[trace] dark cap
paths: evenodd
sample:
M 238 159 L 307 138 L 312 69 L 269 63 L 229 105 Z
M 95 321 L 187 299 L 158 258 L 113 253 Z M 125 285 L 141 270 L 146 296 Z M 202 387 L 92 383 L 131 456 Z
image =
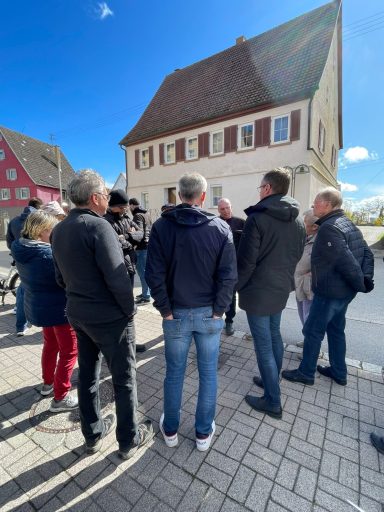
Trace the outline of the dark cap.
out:
M 139 206 L 140 204 L 138 200 L 139 199 L 134 198 L 130 198 L 129 200 L 129 204 L 132 205 Z
M 128 197 L 124 190 L 120 189 L 116 189 L 118 190 L 111 190 L 110 193 L 109 207 L 120 206 L 127 206 L 128 204 Z

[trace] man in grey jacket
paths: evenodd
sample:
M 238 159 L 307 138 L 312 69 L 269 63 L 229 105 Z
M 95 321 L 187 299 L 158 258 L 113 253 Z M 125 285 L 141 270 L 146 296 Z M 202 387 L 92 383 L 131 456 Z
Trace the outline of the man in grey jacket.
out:
M 58 283 L 65 288 L 67 297 L 67 316 L 78 337 L 78 351 L 79 371 L 78 394 L 82 432 L 85 438 L 86 452 L 92 454 L 100 450 L 103 438 L 109 433 L 115 423 L 113 413 L 102 420 L 100 415 L 99 386 L 101 355 L 105 358 L 112 376 L 115 398 L 117 421 L 116 435 L 119 446 L 119 456 L 124 459 L 132 457 L 140 446 L 144 446 L 154 435 L 152 424 L 149 420 L 138 426 L 136 413 L 137 405 L 134 316 L 135 310 L 131 281 L 127 272 L 121 247 L 117 235 L 111 226 L 102 216 L 106 213 L 109 197 L 103 180 L 95 171 L 86 170 L 77 174 L 68 187 L 69 199 L 77 206 L 69 212 L 68 217 L 57 225 L 52 234 L 52 247 Z
M 305 239 L 305 230 L 303 222 L 299 215 L 299 203 L 287 195 L 290 182 L 290 175 L 284 168 L 277 168 L 265 174 L 260 185 L 260 201 L 254 206 L 250 207 L 244 211 L 248 216 L 241 239 L 238 254 L 238 280 L 239 307 L 245 310 L 252 335 L 258 364 L 261 377 L 254 377 L 254 383 L 258 386 L 264 388 L 264 396 L 260 398 L 250 395 L 246 395 L 246 402 L 253 408 L 278 419 L 282 417 L 279 381 L 284 349 L 280 331 L 281 314 L 286 305 L 289 294 L 294 288 L 294 271 L 303 251 Z

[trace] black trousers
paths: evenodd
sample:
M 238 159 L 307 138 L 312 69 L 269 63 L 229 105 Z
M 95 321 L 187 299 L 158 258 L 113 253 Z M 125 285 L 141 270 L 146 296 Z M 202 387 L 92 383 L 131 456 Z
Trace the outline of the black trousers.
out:
M 225 323 L 233 323 L 233 318 L 235 317 L 236 313 L 236 292 L 234 292 L 233 295 L 232 301 L 229 309 L 225 314 Z
M 100 414 L 99 383 L 102 355 L 104 356 L 111 374 L 115 398 L 117 422 L 116 436 L 120 449 L 125 449 L 138 443 L 136 370 L 135 347 L 135 334 L 134 321 L 124 318 L 113 323 L 86 325 L 70 318 L 70 322 L 77 334 L 78 342 L 78 356 L 79 372 L 78 393 L 81 428 L 86 441 L 94 441 L 103 434 L 104 424 Z

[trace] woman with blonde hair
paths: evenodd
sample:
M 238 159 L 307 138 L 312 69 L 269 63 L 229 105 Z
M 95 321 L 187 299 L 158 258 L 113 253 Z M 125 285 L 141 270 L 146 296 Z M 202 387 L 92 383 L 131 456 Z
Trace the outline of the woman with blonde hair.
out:
M 69 324 L 65 313 L 66 299 L 64 290 L 56 284 L 54 266 L 50 240 L 51 233 L 58 220 L 51 214 L 40 210 L 29 215 L 25 222 L 20 239 L 13 242 L 11 248 L 12 254 L 16 262 L 25 290 L 24 302 L 26 317 L 32 324 L 43 328 L 43 335 L 44 341 L 42 355 L 42 367 L 43 385 L 40 392 L 43 396 L 48 396 L 53 390 L 54 396 L 50 408 L 51 413 L 72 410 L 78 406 L 77 398 L 70 394 L 72 371 L 77 359 L 77 340 L 75 332 Z

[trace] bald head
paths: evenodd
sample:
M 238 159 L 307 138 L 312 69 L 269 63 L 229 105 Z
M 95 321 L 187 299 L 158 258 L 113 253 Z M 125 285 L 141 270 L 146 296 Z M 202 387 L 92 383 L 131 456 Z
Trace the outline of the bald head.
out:
M 342 196 L 340 191 L 333 187 L 327 187 L 319 192 L 316 196 L 314 202 L 313 207 L 314 215 L 320 218 L 326 215 L 334 210 L 340 209 L 343 201 Z
M 221 218 L 225 220 L 231 219 L 232 215 L 232 209 L 230 200 L 226 198 L 221 198 L 218 202 L 218 212 Z

